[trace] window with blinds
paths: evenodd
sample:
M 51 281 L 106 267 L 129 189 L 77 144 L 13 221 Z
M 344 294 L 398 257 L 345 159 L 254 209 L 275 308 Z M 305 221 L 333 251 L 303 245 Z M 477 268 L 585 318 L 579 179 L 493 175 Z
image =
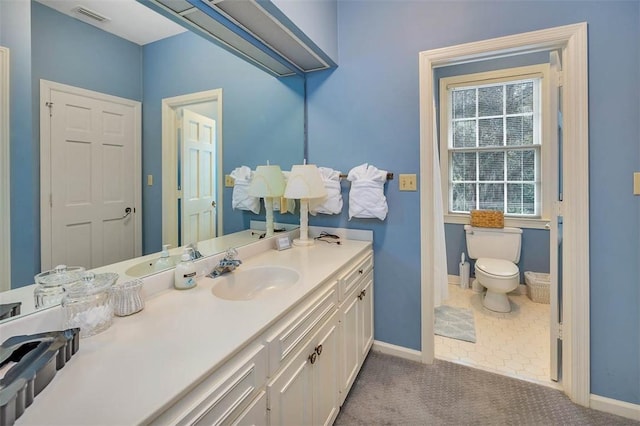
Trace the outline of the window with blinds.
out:
M 541 217 L 541 181 L 540 177 L 541 147 L 540 76 L 533 75 L 526 78 L 519 76 L 492 81 L 466 81 L 462 84 L 441 85 L 441 99 L 446 98 L 446 109 L 441 109 L 448 115 L 447 124 L 446 152 L 441 152 L 441 158 L 448 158 L 448 213 L 466 213 L 473 209 L 487 209 L 503 211 L 507 215 L 526 217 Z M 446 88 L 446 94 L 442 93 L 442 88 Z

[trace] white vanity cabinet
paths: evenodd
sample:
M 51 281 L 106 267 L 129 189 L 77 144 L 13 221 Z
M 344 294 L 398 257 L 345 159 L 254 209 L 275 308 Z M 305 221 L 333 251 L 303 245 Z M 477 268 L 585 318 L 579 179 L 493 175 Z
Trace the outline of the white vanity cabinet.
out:
M 339 307 L 340 321 L 341 364 L 340 375 L 340 406 L 343 403 L 352 385 L 373 342 L 373 255 L 369 252 L 366 256 L 355 262 L 355 266 L 342 276 L 339 280 L 340 303 Z
M 260 420 L 266 420 L 266 397 L 264 389 L 267 377 L 268 354 L 265 345 L 261 342 L 254 342 L 246 347 L 238 354 L 206 378 L 185 396 L 150 423 L 154 425 L 203 425 L 236 424 L 242 425 L 257 424 L 267 424 Z
M 90 424 L 97 419 L 106 424 L 199 425 L 327 425 L 334 421 L 371 345 L 373 334 L 373 259 L 370 239 L 345 239 L 338 245 L 319 245 L 276 252 L 266 240 L 244 249 L 242 268 L 277 266 L 296 270 L 301 278 L 296 284 L 278 293 L 245 301 L 226 300 L 215 296 L 213 290 L 220 281 L 204 278 L 190 291 L 173 291 L 171 270 L 148 277 L 145 286 L 160 290 L 146 301 L 144 310 L 136 315 L 116 318 L 109 330 L 82 341 L 81 349 L 38 396 L 34 402 L 16 422 L 16 426 L 39 424 Z M 49 309 L 0 326 L 0 335 L 18 335 L 39 332 L 40 324 L 62 324 L 61 309 Z M 75 410 L 68 410 L 69 398 L 73 399 Z

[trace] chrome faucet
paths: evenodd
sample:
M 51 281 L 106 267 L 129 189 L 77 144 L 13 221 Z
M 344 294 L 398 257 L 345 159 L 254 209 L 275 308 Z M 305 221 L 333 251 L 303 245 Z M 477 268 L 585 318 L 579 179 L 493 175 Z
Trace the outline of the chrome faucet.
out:
M 212 278 L 215 278 L 229 272 L 233 271 L 243 262 L 235 257 L 239 254 L 235 248 L 229 248 L 226 252 L 224 257 L 208 276 Z
M 188 244 L 186 247 L 191 249 L 191 260 L 195 260 L 203 257 L 201 253 L 198 251 L 197 247 L 197 243 L 190 243 L 192 244 Z

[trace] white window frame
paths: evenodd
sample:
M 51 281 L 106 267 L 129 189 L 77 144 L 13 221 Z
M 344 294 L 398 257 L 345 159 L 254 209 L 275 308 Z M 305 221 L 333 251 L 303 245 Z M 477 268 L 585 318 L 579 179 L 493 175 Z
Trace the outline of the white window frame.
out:
M 469 213 L 451 213 L 449 207 L 450 197 L 449 186 L 450 182 L 449 173 L 449 141 L 451 105 L 448 87 L 474 86 L 533 78 L 541 78 L 539 103 L 541 110 L 541 128 L 540 133 L 541 143 L 539 168 L 536 172 L 540 174 L 539 216 L 535 217 L 512 216 L 505 213 L 505 226 L 509 226 L 523 228 L 546 229 L 551 216 L 553 199 L 552 186 L 554 158 L 553 146 L 550 142 L 553 136 L 552 129 L 549 79 L 550 73 L 550 64 L 543 64 L 441 78 L 439 83 L 440 87 L 440 160 L 442 192 L 445 223 L 460 224 L 469 224 Z

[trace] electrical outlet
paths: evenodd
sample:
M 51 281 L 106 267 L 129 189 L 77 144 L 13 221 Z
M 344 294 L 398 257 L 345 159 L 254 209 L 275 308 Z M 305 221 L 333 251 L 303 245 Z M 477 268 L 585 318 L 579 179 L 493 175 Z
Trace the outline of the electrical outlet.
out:
M 234 178 L 229 175 L 225 175 L 225 187 L 233 187 L 235 182 L 234 179 Z
M 399 174 L 399 191 L 417 191 L 417 178 L 416 174 Z

